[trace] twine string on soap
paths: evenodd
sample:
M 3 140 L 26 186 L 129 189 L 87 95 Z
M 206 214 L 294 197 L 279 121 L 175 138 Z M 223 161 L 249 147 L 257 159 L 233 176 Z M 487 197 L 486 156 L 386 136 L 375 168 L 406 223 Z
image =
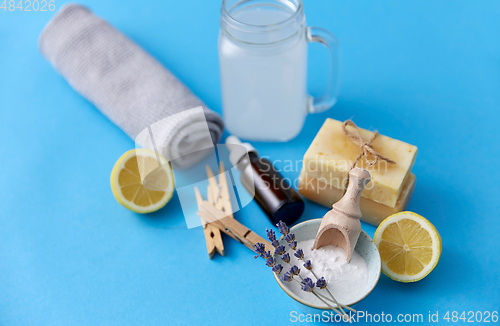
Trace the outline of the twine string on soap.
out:
M 369 141 L 365 141 L 361 135 L 360 131 L 356 124 L 350 119 L 343 122 L 342 129 L 345 135 L 355 144 L 360 148 L 361 152 L 355 160 L 350 169 L 353 169 L 364 156 L 366 166 L 373 166 L 380 160 L 384 161 L 390 164 L 396 164 L 396 162 L 382 155 L 378 152 L 373 149 L 372 143 L 379 134 L 378 131 L 374 131 L 373 135 Z M 346 189 L 349 181 L 349 176 L 346 182 L 345 190 Z M 353 127 L 351 131 L 347 130 L 347 126 Z M 371 154 L 372 159 L 368 158 Z

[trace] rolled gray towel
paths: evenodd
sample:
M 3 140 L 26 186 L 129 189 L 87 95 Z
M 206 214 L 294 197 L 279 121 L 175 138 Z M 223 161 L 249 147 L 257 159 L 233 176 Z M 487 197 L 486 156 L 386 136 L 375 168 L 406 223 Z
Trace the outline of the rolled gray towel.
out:
M 207 137 L 210 141 L 210 145 L 218 143 L 224 128 L 222 118 L 210 109 L 173 75 L 158 62 L 135 43 L 105 21 L 95 15 L 86 7 L 75 4 L 69 4 L 62 7 L 42 31 L 39 40 L 39 47 L 42 53 L 58 72 L 64 76 L 72 87 L 93 103 L 97 108 L 141 146 L 153 149 L 152 145 L 171 162 L 174 168 L 182 168 L 189 167 L 203 158 L 207 153 Z M 143 136 L 146 130 L 155 140 L 147 140 Z M 156 128 L 148 128 L 156 123 Z

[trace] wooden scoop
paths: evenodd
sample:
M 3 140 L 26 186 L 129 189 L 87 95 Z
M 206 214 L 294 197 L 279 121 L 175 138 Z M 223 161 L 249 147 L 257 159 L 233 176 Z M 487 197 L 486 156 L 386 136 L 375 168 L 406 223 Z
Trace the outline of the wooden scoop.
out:
M 313 249 L 317 249 L 327 245 L 333 245 L 344 249 L 347 262 L 350 262 L 351 256 L 357 242 L 361 229 L 361 224 L 359 219 L 362 215 L 359 206 L 360 196 L 366 184 L 371 180 L 369 172 L 365 169 L 356 167 L 349 172 L 349 182 L 348 187 L 343 197 L 333 205 L 332 209 L 324 215 L 323 219 L 314 242 Z

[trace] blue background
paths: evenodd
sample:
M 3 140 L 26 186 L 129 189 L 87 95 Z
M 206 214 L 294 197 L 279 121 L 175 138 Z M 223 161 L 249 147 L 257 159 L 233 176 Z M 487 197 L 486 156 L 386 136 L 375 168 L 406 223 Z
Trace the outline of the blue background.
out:
M 270 271 L 246 247 L 224 236 L 227 256 L 208 259 L 201 228 L 187 230 L 176 194 L 165 208 L 150 215 L 138 215 L 123 208 L 114 200 L 108 180 L 115 161 L 135 144 L 67 83 L 38 52 L 37 37 L 54 12 L 0 12 L 0 136 L 1 142 L 0 187 L 0 325 L 272 325 L 288 324 L 290 311 L 297 310 L 292 301 L 278 288 Z M 300 160 L 326 117 L 342 120 L 352 117 L 360 127 L 377 129 L 384 134 L 416 145 L 420 149 L 413 171 L 417 176 L 417 185 L 409 209 L 427 217 L 439 230 L 444 245 L 440 263 L 426 279 L 413 284 L 399 284 L 382 275 L 375 291 L 356 308 L 374 313 L 423 313 L 439 311 L 440 321 L 447 311 L 499 311 L 499 192 L 500 26 L 500 2 L 480 0 L 420 1 L 356 1 L 304 0 L 308 24 L 327 28 L 337 35 L 343 50 L 343 82 L 338 105 L 325 113 L 309 116 L 300 135 L 289 143 L 254 143 L 261 153 L 275 159 Z M 220 1 L 93 1 L 82 1 L 146 49 L 175 74 L 214 110 L 221 112 L 217 46 Z M 310 88 L 313 93 L 321 92 L 325 79 L 326 50 L 317 45 L 310 46 Z M 237 219 L 263 236 L 270 224 L 254 202 L 236 215 Z M 321 216 L 328 210 L 308 201 L 302 220 Z M 363 229 L 372 237 L 376 228 L 363 223 Z M 286 177 L 296 178 L 300 171 L 282 171 Z M 57 10 L 65 2 L 56 0 Z

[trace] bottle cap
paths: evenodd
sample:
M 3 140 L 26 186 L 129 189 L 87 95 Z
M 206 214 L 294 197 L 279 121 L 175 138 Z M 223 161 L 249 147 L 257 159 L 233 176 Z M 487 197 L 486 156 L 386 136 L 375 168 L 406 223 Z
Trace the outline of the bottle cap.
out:
M 257 150 L 249 143 L 241 143 L 240 139 L 235 136 L 230 136 L 226 138 L 225 144 L 230 152 L 229 157 L 230 162 L 235 168 L 237 165 L 244 156 L 251 152 L 258 154 Z

